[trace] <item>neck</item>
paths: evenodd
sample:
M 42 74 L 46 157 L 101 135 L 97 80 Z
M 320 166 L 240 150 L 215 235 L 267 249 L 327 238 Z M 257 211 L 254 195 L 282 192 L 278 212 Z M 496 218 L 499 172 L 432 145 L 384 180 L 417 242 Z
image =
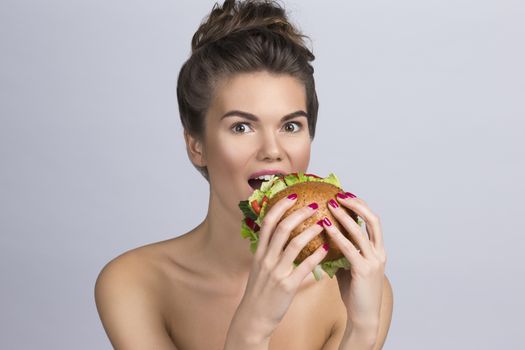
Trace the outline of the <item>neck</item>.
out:
M 208 213 L 205 219 L 200 226 L 199 233 L 202 250 L 202 254 L 210 263 L 210 267 L 215 275 L 227 279 L 247 278 L 252 264 L 253 255 L 249 249 L 250 241 L 241 237 L 241 222 L 243 215 L 238 207 L 232 208 L 218 198 L 210 190 Z

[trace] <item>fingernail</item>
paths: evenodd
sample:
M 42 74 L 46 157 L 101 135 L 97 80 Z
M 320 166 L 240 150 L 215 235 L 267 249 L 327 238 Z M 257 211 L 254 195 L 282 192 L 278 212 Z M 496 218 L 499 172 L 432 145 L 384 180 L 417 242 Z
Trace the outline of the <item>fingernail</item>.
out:
M 326 216 L 323 220 L 324 225 L 329 226 L 333 225 L 332 224 L 330 220 L 329 220 Z
M 349 192 L 345 192 L 346 195 L 351 198 L 355 198 L 357 197 L 353 194 Z
M 326 251 L 330 250 L 329 249 L 329 244 L 328 243 L 324 243 L 323 245 L 323 249 Z
M 296 193 L 292 193 L 294 194 L 290 194 L 289 196 L 286 197 L 291 200 L 295 200 L 297 198 L 297 194 Z
M 308 206 L 314 210 L 316 210 L 318 208 L 318 204 L 316 202 L 312 202 L 312 203 L 308 205 Z
M 335 200 L 331 199 L 330 198 L 329 203 L 333 208 L 335 208 L 339 207 L 339 206 Z
M 318 222 L 317 220 L 317 224 L 321 226 L 322 228 L 323 226 L 323 220 L 319 220 Z
M 338 197 L 342 199 L 345 199 L 349 197 L 345 194 L 343 193 L 342 193 L 338 193 L 337 196 Z

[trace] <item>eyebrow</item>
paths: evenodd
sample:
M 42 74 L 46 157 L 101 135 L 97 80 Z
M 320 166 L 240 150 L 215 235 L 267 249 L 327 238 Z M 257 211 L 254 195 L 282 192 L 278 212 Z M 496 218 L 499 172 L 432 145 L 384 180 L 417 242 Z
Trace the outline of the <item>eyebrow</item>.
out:
M 228 117 L 238 116 L 256 122 L 260 121 L 259 120 L 259 118 L 253 114 L 236 110 L 233 110 L 226 113 L 222 116 L 220 120 L 221 120 Z M 294 118 L 301 116 L 308 118 L 308 114 L 301 110 L 299 110 L 292 113 L 286 115 L 281 119 L 281 123 Z

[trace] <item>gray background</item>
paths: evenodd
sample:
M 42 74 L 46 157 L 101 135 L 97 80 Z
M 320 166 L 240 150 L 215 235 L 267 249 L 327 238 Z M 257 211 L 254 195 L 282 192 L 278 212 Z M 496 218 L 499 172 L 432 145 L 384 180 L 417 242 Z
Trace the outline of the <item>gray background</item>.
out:
M 320 108 L 318 127 L 309 170 L 324 175 L 334 171 L 349 190 L 364 198 L 382 220 L 389 261 L 387 271 L 395 291 L 395 311 L 385 349 L 519 349 L 524 307 L 523 227 L 525 163 L 525 102 L 525 5 L 521 0 L 347 1 L 285 1 L 292 18 L 312 38 Z M 0 5 L 0 210 L 0 349 L 107 349 L 111 348 L 98 318 L 93 297 L 94 280 L 105 263 L 128 249 L 180 235 L 204 219 L 208 187 L 189 161 L 185 152 L 175 93 L 177 73 L 189 53 L 191 37 L 201 20 L 211 9 L 213 1 L 41 1 L 1 0 Z

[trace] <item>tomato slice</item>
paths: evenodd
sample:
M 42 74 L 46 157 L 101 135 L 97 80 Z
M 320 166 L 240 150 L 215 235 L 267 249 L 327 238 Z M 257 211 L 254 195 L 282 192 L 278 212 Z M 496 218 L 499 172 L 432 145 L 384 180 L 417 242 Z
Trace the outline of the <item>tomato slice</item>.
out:
M 317 178 L 322 178 L 314 174 L 304 174 L 305 176 L 309 176 Z
M 250 204 L 251 204 L 251 206 L 256 214 L 259 215 L 261 208 L 258 203 L 257 200 L 253 200 Z

